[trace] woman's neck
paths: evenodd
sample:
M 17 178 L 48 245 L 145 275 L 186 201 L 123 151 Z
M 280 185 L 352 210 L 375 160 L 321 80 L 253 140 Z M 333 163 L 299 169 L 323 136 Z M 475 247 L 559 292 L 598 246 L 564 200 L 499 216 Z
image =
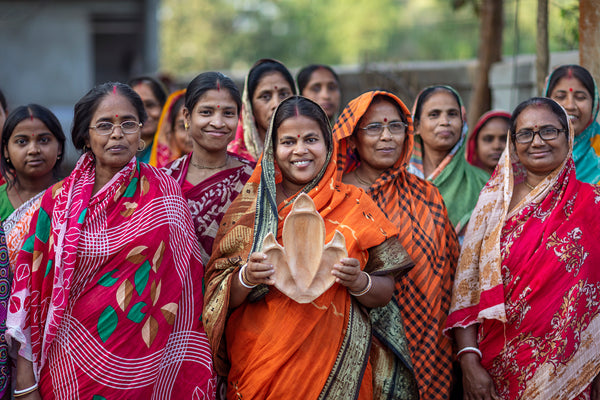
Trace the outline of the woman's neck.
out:
M 45 190 L 57 181 L 52 174 L 36 179 L 28 179 L 27 177 L 17 176 L 17 179 L 8 188 L 9 199 L 15 208 L 21 205 L 39 193 Z
M 196 165 L 207 167 L 207 169 L 220 167 L 224 165 L 228 159 L 227 152 L 226 148 L 218 151 L 209 151 L 198 145 L 194 142 L 194 147 L 191 156 L 191 161 Z
M 424 144 L 423 149 L 423 169 L 424 177 L 428 178 L 441 163 L 448 154 L 448 151 L 438 151 L 431 148 L 427 148 Z

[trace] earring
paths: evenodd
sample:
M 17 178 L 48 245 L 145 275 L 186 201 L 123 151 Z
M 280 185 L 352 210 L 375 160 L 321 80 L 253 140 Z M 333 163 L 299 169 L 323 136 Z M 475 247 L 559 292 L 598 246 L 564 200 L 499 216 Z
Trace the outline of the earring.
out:
M 189 125 L 187 121 L 185 122 L 184 123 L 184 129 L 187 131 L 189 129 Z
M 139 151 L 137 152 L 139 152 L 143 151 L 146 147 L 146 143 L 142 140 L 140 138 L 140 143 L 137 150 Z

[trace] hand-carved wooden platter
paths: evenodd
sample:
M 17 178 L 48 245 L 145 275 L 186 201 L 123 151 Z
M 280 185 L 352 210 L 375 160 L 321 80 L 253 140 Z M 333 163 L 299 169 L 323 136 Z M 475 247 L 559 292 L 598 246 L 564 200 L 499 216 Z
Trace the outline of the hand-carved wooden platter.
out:
M 317 211 L 313 201 L 307 194 L 303 193 L 295 200 L 290 213 L 284 222 L 282 235 L 283 247 L 277 243 L 272 233 L 266 236 L 263 242 L 263 251 L 267 256 L 265 262 L 273 265 L 275 269 L 274 278 L 275 282 L 274 286 L 289 297 L 299 303 L 309 303 L 317 298 L 333 285 L 335 278 L 331 272 L 334 264 L 339 262 L 341 258 L 347 257 L 347 252 L 344 236 L 336 230 L 334 236 L 330 242 L 325 245 L 325 225 L 323 219 Z

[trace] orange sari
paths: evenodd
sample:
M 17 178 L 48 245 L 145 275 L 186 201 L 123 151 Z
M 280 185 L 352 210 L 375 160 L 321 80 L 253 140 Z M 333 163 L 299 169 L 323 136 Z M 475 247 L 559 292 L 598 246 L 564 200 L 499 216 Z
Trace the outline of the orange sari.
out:
M 349 293 L 345 287 L 336 283 L 312 303 L 298 304 L 273 287 L 260 286 L 254 289 L 243 304 L 234 310 L 228 309 L 231 280 L 251 253 L 261 249 L 263 238 L 272 231 L 280 244 L 283 223 L 297 194 L 277 206 L 275 200 L 275 183 L 282 179 L 275 162 L 269 132 L 261 161 L 248 182 L 223 219 L 213 247 L 213 255 L 207 266 L 205 306 L 203 316 L 218 374 L 227 377 L 227 398 L 264 399 L 269 398 L 330 399 L 372 399 L 372 380 L 369 352 L 372 337 L 369 313 Z M 359 260 L 362 268 L 374 275 L 396 273 L 413 264 L 395 238 L 397 231 L 363 190 L 335 181 L 335 152 L 330 148 L 327 162 L 317 177 L 302 190 L 312 198 L 325 223 L 327 242 L 331 239 L 336 229 L 344 235 L 349 256 Z

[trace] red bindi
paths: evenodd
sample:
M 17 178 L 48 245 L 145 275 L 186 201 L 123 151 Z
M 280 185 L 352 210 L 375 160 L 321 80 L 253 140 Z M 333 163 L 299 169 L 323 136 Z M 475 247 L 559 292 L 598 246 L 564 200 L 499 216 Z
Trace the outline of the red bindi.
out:
M 277 90 L 279 88 L 276 86 L 274 86 L 274 89 Z
M 117 115 L 116 113 L 115 118 L 118 118 L 118 114 Z
M 572 92 L 573 92 L 573 88 L 569 88 L 569 91 Z
M 299 138 L 302 136 L 300 135 L 296 136 Z
M 117 88 L 115 84 L 113 87 L 112 93 L 115 94 L 116 94 L 117 90 Z
M 387 118 L 384 118 L 384 122 L 387 122 Z
M 537 129 L 538 126 L 537 125 L 533 125 L 535 126 L 533 127 Z
M 217 105 L 217 108 L 220 108 L 220 105 Z

